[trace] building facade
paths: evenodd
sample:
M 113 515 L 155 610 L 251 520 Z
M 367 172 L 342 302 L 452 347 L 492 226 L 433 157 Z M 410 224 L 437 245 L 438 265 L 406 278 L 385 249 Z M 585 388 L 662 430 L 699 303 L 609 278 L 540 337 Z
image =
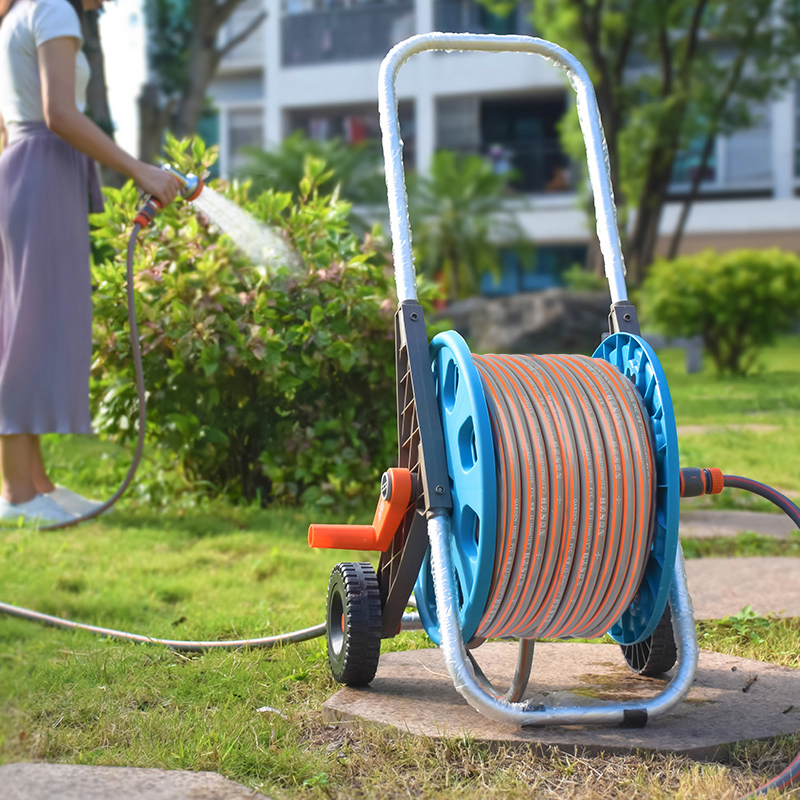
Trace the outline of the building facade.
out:
M 271 146 L 298 128 L 315 138 L 340 137 L 351 143 L 378 138 L 378 71 L 381 59 L 394 44 L 415 33 L 437 30 L 482 33 L 532 33 L 522 7 L 505 19 L 493 16 L 473 0 L 246 0 L 223 33 L 223 40 L 235 37 L 264 9 L 268 19 L 223 61 L 211 91 L 218 110 L 222 173 L 230 175 L 245 164 L 237 151 L 243 145 Z M 499 285 L 486 284 L 487 291 L 505 292 L 553 285 L 562 270 L 580 258 L 589 236 L 587 217 L 579 206 L 573 171 L 559 144 L 556 125 L 574 97 L 562 73 L 540 58 L 520 54 L 424 53 L 413 57 L 400 71 L 397 87 L 406 168 L 425 171 L 438 148 L 484 155 L 500 170 L 511 167 L 519 177 L 512 186 L 520 200 L 512 200 L 525 234 L 536 244 L 537 262 L 535 274 L 527 276 L 509 264 Z M 692 210 L 682 245 L 684 254 L 708 247 L 720 249 L 777 246 L 800 252 L 800 159 L 797 91 L 792 91 L 763 107 L 753 128 L 718 140 L 713 160 L 702 183 L 702 197 Z M 693 154 L 689 151 L 675 168 L 674 197 L 687 189 L 692 176 Z M 661 222 L 662 250 L 676 225 L 680 204 L 669 202 Z

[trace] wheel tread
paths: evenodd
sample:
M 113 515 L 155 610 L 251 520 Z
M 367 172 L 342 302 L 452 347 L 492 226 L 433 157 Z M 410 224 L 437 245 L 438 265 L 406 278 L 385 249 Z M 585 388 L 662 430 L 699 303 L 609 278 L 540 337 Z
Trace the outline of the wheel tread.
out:
M 329 661 L 334 678 L 339 682 L 349 686 L 364 686 L 371 682 L 376 673 L 380 655 L 381 633 L 381 610 L 379 585 L 377 577 L 371 564 L 345 562 L 337 565 L 332 572 L 329 588 L 328 613 L 328 649 Z M 330 595 L 332 591 L 343 591 L 342 605 L 345 621 L 342 649 L 338 655 L 333 652 L 330 640 L 331 621 L 330 616 L 331 602 Z

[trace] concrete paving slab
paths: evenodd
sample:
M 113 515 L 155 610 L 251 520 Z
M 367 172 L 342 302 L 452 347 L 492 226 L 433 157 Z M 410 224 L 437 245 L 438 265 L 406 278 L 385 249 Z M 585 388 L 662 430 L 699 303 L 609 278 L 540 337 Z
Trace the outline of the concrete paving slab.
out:
M 115 800 L 270 800 L 263 795 L 211 772 L 191 772 L 153 769 L 36 763 L 20 763 L 0 767 L 0 796 L 5 800 Z
M 775 614 L 782 617 L 800 617 L 800 558 L 786 557 L 759 557 L 755 558 L 708 558 L 687 560 L 686 565 L 689 591 L 697 619 L 719 619 L 737 613 L 749 605 L 760 615 Z
M 680 753 L 708 760 L 722 756 L 733 743 L 746 739 L 764 739 L 800 731 L 800 671 L 784 667 L 702 651 L 694 685 L 686 701 L 641 729 L 578 726 L 523 729 L 490 721 L 471 708 L 455 690 L 438 648 L 383 654 L 375 680 L 365 689 L 342 688 L 324 704 L 323 713 L 327 721 L 365 720 L 436 738 L 465 734 L 480 742 L 557 747 L 569 751 L 581 750 L 588 754 L 625 753 L 640 749 Z M 558 643 L 538 643 L 528 695 L 550 704 L 566 705 L 634 700 L 653 696 L 664 687 L 666 680 L 637 677 L 626 666 L 618 645 Z M 477 649 L 474 654 L 489 678 L 507 687 L 515 668 L 517 649 L 515 642 L 492 642 Z
M 773 536 L 777 538 L 785 538 L 798 528 L 786 514 L 774 514 L 745 511 L 686 511 L 682 509 L 680 516 L 680 534 L 682 538 L 734 537 L 745 532 L 752 532 L 767 536 Z

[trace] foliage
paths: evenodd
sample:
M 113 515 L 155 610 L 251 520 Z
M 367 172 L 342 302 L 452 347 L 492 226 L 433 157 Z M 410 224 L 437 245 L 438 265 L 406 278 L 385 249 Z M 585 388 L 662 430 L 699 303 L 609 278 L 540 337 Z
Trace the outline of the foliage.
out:
M 158 76 L 161 88 L 167 95 L 177 95 L 189 90 L 189 56 L 192 33 L 191 0 L 145 0 L 145 10 L 148 34 L 148 60 L 150 66 Z
M 162 136 L 166 128 L 179 137 L 194 134 L 200 119 L 207 109 L 206 92 L 222 59 L 255 31 L 267 17 L 265 9 L 253 16 L 245 27 L 232 37 L 219 36 L 225 25 L 246 0 L 145 0 L 144 9 L 149 38 L 147 51 L 150 76 L 139 101 L 141 115 L 140 134 L 140 157 L 148 162 L 155 159 L 161 147 Z
M 136 254 L 136 309 L 140 324 L 148 402 L 148 437 L 173 455 L 188 482 L 249 499 L 260 496 L 307 504 L 349 506 L 374 495 L 380 472 L 396 460 L 392 287 L 384 255 L 375 251 L 369 237 L 363 243 L 348 229 L 349 204 L 318 191 L 317 180 L 326 173 L 324 163 L 308 159 L 298 198 L 271 191 L 251 197 L 246 186 L 229 186 L 226 195 L 281 233 L 303 267 L 276 264 L 267 269 L 251 264 L 186 204 L 176 203 L 158 215 L 155 232 L 142 239 Z M 132 440 L 136 401 L 132 383 L 124 289 L 124 251 L 138 198 L 132 185 L 108 193 L 107 211 L 93 220 L 96 349 L 94 398 L 99 429 L 122 441 Z M 198 162 L 207 168 L 216 156 L 197 139 L 186 156 L 187 142 L 168 142 L 169 160 L 188 171 Z
M 497 214 L 507 182 L 507 176 L 497 175 L 486 160 L 478 156 L 461 157 L 451 151 L 439 151 L 434 155 L 429 176 L 418 176 L 411 182 L 409 200 L 412 223 L 415 261 L 422 273 L 442 281 L 450 299 L 461 298 L 477 291 L 481 275 L 486 272 L 498 273 L 498 243 L 512 244 L 521 238 L 518 227 L 510 216 Z
M 583 265 L 575 263 L 563 273 L 563 278 L 567 287 L 572 290 L 577 291 L 607 291 L 607 280 L 604 276 L 593 273 L 586 270 Z
M 800 316 L 800 256 L 771 248 L 766 251 L 744 250 L 718 254 L 710 250 L 691 256 L 656 263 L 643 287 L 643 315 L 670 336 L 701 336 L 718 372 L 744 376 L 753 366 L 760 349 L 775 342 L 777 334 L 790 329 Z
M 327 173 L 318 179 L 318 189 L 331 193 L 336 186 L 341 198 L 351 203 L 363 205 L 386 205 L 386 193 L 382 162 L 377 152 L 364 143 L 349 145 L 339 139 L 321 141 L 308 138 L 303 131 L 295 131 L 273 149 L 243 148 L 243 153 L 249 156 L 249 162 L 241 171 L 252 182 L 253 190 L 259 192 L 271 189 L 277 192 L 288 192 L 296 195 L 305 171 L 306 160 L 310 157 L 325 161 Z
M 627 240 L 625 249 L 631 282 L 637 283 L 652 260 L 660 217 L 677 155 L 693 142 L 753 125 L 755 107 L 797 77 L 798 63 L 794 57 L 800 47 L 800 10 L 795 0 L 675 0 L 668 2 L 645 2 L 641 0 L 541 0 L 533 4 L 532 22 L 539 35 L 563 46 L 583 63 L 594 83 L 607 142 L 613 189 L 619 207 L 620 232 Z M 578 165 L 585 163 L 585 150 L 575 114 L 570 111 L 563 122 L 563 144 Z M 636 213 L 629 236 L 625 236 L 633 209 Z M 497 0 L 481 0 L 492 8 Z

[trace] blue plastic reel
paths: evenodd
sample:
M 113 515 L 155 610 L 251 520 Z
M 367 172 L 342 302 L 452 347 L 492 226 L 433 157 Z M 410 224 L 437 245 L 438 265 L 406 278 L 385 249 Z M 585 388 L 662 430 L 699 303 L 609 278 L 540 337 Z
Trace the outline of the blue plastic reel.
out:
M 654 351 L 641 337 L 628 333 L 616 333 L 606 338 L 592 356 L 607 361 L 633 382 L 641 396 L 650 421 L 655 447 L 657 485 L 656 496 L 656 529 L 650 556 L 640 588 L 630 605 L 608 633 L 620 645 L 633 645 L 645 639 L 653 633 L 665 609 L 673 579 L 678 539 L 680 488 L 680 479 L 677 434 L 672 402 L 665 375 Z
M 453 500 L 452 523 L 452 553 L 459 595 L 457 599 L 463 640 L 467 643 L 473 637 L 486 607 L 492 576 L 496 536 L 496 478 L 493 439 L 483 384 L 466 343 L 456 331 L 448 331 L 435 336 L 431 343 L 432 367 L 435 379 L 438 405 L 443 425 L 445 446 Z M 438 645 L 440 641 L 429 549 L 417 579 L 414 592 L 422 622 L 428 635 Z
M 430 343 L 438 402 L 442 422 L 453 501 L 452 528 L 452 553 L 457 580 L 459 616 L 463 639 L 468 643 L 474 635 L 485 609 L 492 577 L 496 539 L 496 480 L 493 439 L 483 384 L 464 339 L 453 330 L 437 335 Z M 634 645 L 651 635 L 664 612 L 673 578 L 678 536 L 680 486 L 676 423 L 666 379 L 653 349 L 642 338 L 623 332 L 608 337 L 593 355 L 609 362 L 636 385 L 650 420 L 656 451 L 656 532 L 640 590 L 609 633 L 619 644 Z M 431 639 L 440 645 L 440 638 L 429 552 L 427 552 L 415 586 L 415 595 L 422 623 Z

